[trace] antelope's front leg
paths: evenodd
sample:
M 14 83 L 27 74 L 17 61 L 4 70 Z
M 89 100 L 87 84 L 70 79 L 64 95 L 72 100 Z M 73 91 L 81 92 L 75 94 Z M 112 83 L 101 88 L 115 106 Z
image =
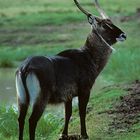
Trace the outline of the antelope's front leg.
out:
M 60 139 L 61 140 L 66 140 L 68 137 L 68 126 L 69 122 L 72 112 L 72 100 L 71 100 L 65 103 L 65 120 L 64 131 L 63 129 L 62 135 Z
M 82 94 L 78 97 L 79 101 L 79 113 L 80 117 L 81 129 L 81 138 L 79 139 L 84 140 L 88 140 L 88 137 L 86 129 L 86 125 L 85 121 L 86 115 L 86 110 L 87 104 L 89 100 L 89 94 L 91 93 L 85 93 L 87 94 Z

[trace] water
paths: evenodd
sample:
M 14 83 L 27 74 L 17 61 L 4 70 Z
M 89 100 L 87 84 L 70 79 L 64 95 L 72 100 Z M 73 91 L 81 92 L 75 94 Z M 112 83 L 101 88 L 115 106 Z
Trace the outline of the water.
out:
M 15 82 L 15 69 L 7 68 L 2 69 L 4 68 L 0 69 L 0 104 L 6 104 L 8 105 L 16 103 L 16 97 Z

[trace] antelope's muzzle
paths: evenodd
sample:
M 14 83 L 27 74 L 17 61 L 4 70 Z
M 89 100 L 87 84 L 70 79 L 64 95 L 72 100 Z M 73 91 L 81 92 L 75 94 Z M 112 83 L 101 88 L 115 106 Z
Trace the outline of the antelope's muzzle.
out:
M 127 37 L 125 33 L 121 33 L 119 37 L 117 38 L 116 39 L 116 40 L 121 42 L 126 40 Z

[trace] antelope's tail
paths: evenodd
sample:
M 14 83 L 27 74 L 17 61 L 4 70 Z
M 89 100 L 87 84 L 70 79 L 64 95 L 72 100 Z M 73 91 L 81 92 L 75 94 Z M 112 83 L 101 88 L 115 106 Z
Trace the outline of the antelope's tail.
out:
M 29 94 L 28 89 L 26 83 L 26 81 L 27 75 L 23 72 L 19 70 L 16 72 L 16 84 L 17 98 L 19 103 L 22 104 L 27 104 L 25 105 L 29 104 L 29 100 L 31 100 L 29 98 Z

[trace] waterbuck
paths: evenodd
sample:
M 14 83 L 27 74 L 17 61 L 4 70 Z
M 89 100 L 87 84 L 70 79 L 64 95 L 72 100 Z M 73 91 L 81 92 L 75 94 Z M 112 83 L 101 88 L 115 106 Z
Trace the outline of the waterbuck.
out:
M 23 134 L 24 124 L 25 118 L 29 104 L 31 104 L 33 110 L 31 115 L 29 119 L 29 128 L 30 140 L 35 140 L 35 132 L 38 121 L 43 113 L 45 108 L 48 103 L 52 104 L 65 103 L 65 125 L 60 139 L 66 140 L 68 136 L 68 125 L 72 112 L 72 99 L 77 96 L 78 98 L 79 112 L 81 127 L 81 139 L 88 139 L 86 128 L 85 120 L 86 116 L 86 109 L 88 101 L 89 101 L 90 91 L 96 79 L 99 74 L 103 69 L 107 62 L 111 54 L 113 49 L 111 46 L 118 41 L 125 41 L 126 37 L 125 33 L 115 26 L 105 13 L 101 8 L 97 0 L 95 0 L 95 4 L 102 17 L 98 17 L 88 12 L 82 8 L 77 0 L 73 0 L 77 6 L 87 17 L 89 23 L 92 27 L 92 31 L 88 36 L 85 43 L 82 48 L 76 49 L 71 49 L 63 51 L 54 56 L 50 57 L 40 56 L 28 57 L 22 64 L 18 69 L 16 73 L 16 85 L 18 102 L 19 110 L 19 119 L 18 117 L 19 125 L 19 140 L 23 140 Z

